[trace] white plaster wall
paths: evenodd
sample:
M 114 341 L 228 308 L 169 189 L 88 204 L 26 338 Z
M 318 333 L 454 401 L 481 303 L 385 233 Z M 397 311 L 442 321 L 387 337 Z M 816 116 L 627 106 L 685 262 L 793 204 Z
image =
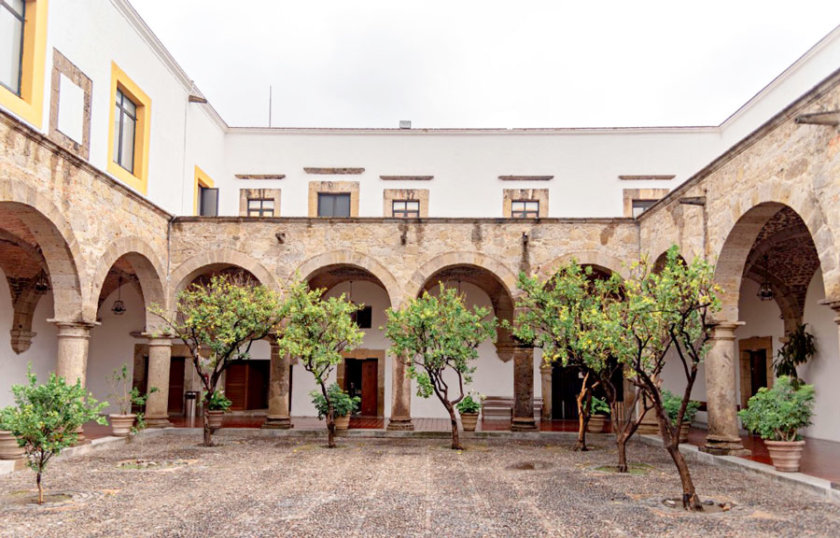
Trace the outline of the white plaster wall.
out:
M 87 377 L 86 386 L 98 401 L 108 401 L 110 405 L 102 412 L 106 414 L 119 412 L 113 395 L 115 391 L 110 379 L 111 375 L 125 363 L 128 367 L 129 384 L 132 380 L 134 368 L 134 346 L 138 343 L 145 343 L 146 339 L 136 339 L 129 334 L 133 331 L 142 331 L 145 325 L 145 307 L 137 286 L 123 284 L 121 294 L 127 310 L 123 315 L 117 316 L 111 310 L 113 303 L 119 295 L 116 290 L 105 299 L 98 314 L 101 325 L 92 329 L 89 344 Z
M 51 292 L 47 292 L 39 301 L 33 316 L 32 331 L 36 333 L 28 350 L 18 355 L 12 350 L 10 340 L 10 331 L 12 327 L 13 312 L 10 292 L 5 274 L 0 269 L 0 408 L 15 403 L 10 389 L 14 385 L 28 383 L 26 376 L 29 363 L 39 382 L 46 381 L 50 372 L 55 371 L 57 342 L 55 326 L 45 320 L 53 318 L 53 297 Z
M 817 354 L 809 363 L 798 369 L 798 375 L 807 382 L 815 385 L 816 401 L 813 425 L 804 431 L 806 436 L 840 442 L 840 422 L 837 418 L 840 407 L 840 392 L 837 387 L 840 380 L 840 353 L 838 337 L 838 325 L 834 322 L 835 312 L 818 302 L 825 299 L 822 275 L 818 269 L 810 284 L 808 290 L 803 321 L 808 324 L 808 330 L 815 335 Z

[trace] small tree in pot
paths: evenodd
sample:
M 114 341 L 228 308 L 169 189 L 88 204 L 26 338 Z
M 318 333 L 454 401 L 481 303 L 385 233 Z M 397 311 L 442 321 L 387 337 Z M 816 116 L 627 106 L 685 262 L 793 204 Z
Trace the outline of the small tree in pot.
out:
M 109 379 L 113 392 L 109 397 L 115 402 L 119 412 L 109 414 L 109 418 L 113 435 L 119 437 L 125 437 L 145 427 L 143 412 L 137 413 L 132 413 L 133 407 L 143 408 L 150 394 L 158 391 L 157 387 L 152 387 L 145 395 L 141 395 L 138 388 L 131 386 L 131 381 L 128 371 L 128 366 L 125 364 L 114 370 Z M 140 424 L 139 428 L 135 428 L 135 420 Z
M 776 377 L 787 376 L 791 377 L 794 386 L 798 386 L 801 382 L 797 373 L 797 367 L 805 364 L 815 355 L 817 350 L 815 340 L 815 336 L 807 330 L 807 324 L 799 324 L 794 330 L 787 334 L 787 340 L 779 350 L 776 361 L 774 363 Z
M 226 397 L 222 391 L 215 390 L 208 399 L 204 394 L 203 399 L 207 408 L 208 421 L 211 429 L 214 432 L 222 427 L 223 419 L 224 414 L 229 410 L 232 405 L 232 401 Z
M 763 387 L 749 399 L 747 408 L 738 412 L 745 429 L 758 434 L 764 441 L 776 469 L 780 471 L 795 472 L 799 470 L 801 455 L 805 442 L 797 430 L 811 425 L 815 394 L 813 385 L 796 384 L 792 377 L 782 376 L 775 381 L 774 386 L 770 389 Z
M 598 433 L 602 432 L 610 413 L 610 406 L 605 399 L 602 399 L 594 395 L 590 400 L 589 409 L 590 418 L 587 430 L 592 433 Z
M 477 393 L 469 392 L 456 406 L 460 414 L 462 426 L 465 431 L 475 431 L 481 407 L 482 396 Z
M 332 404 L 336 430 L 347 430 L 349 426 L 350 415 L 357 410 L 362 399 L 358 396 L 352 397 L 336 383 L 332 383 L 327 390 L 327 395 L 329 398 L 329 403 L 320 390 L 314 390 L 309 393 L 313 404 L 317 410 L 319 419 L 324 419 L 329 413 L 329 405 Z

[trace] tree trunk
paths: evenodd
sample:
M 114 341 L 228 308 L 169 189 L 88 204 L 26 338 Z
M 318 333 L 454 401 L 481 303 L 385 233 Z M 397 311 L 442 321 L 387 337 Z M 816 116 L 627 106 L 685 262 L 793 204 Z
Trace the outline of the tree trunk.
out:
M 328 437 L 328 448 L 336 448 L 335 437 L 335 433 L 336 429 L 334 411 L 331 405 L 326 416 L 327 421 Z
M 626 445 L 628 438 L 624 432 L 616 434 L 616 440 L 618 456 L 618 473 L 628 473 L 628 467 L 626 453 Z
M 587 383 L 589 374 L 587 373 L 580 392 L 576 399 L 579 416 L 579 423 L 578 438 L 573 451 L 588 451 L 586 444 L 586 429 L 590 418 L 589 409 L 589 403 L 591 396 Z
M 41 481 L 42 475 L 40 471 L 39 471 L 36 476 L 36 482 L 38 490 L 38 505 L 43 504 L 43 491 Z
M 672 429 L 669 418 L 662 407 L 658 405 L 655 408 L 657 420 L 659 424 L 660 432 L 665 447 L 675 464 L 679 473 L 683 491 L 682 500 L 683 506 L 686 510 L 695 511 L 703 511 L 703 507 L 697 494 L 692 480 L 688 466 L 682 454 L 679 449 L 679 427 Z
M 463 446 L 461 445 L 459 435 L 457 421 L 454 408 L 449 402 L 445 402 L 444 404 L 449 414 L 451 423 L 452 435 L 452 441 L 451 448 L 454 450 L 463 450 Z
M 203 416 L 203 443 L 205 447 L 209 447 L 213 446 L 212 437 L 212 431 L 210 427 L 209 418 L 209 399 L 206 399 L 204 403 Z

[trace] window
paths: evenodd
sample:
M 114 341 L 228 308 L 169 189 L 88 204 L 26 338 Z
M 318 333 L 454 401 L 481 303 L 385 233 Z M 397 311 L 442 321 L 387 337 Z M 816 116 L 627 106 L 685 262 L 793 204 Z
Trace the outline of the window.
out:
M 650 207 L 655 204 L 659 200 L 645 199 L 632 199 L 632 217 L 636 218 L 640 215 Z
M 317 213 L 319 217 L 350 217 L 350 193 L 318 193 L 318 209 Z
M 511 204 L 511 218 L 539 218 L 539 200 L 513 200 Z
M 248 198 L 247 203 L 247 216 L 252 217 L 269 217 L 274 216 L 274 199 L 262 198 Z
M 151 99 L 112 61 L 111 101 L 107 171 L 125 184 L 141 193 L 146 194 L 147 186 L 151 116 Z
M 392 200 L 392 216 L 399 218 L 420 218 L 420 202 L 417 200 Z
M 47 0 L 0 0 L 0 104 L 18 117 L 40 129 L 43 113 L 44 87 L 46 48 Z
M 132 174 L 134 173 L 134 162 L 135 140 L 137 120 L 137 105 L 120 90 L 117 90 L 115 102 L 115 108 L 114 143 L 113 152 L 114 162 Z
M 372 326 L 372 306 L 365 306 L 360 309 L 352 313 L 351 314 L 351 318 L 356 324 L 360 329 L 370 329 Z
M 199 196 L 199 205 L 198 210 L 199 216 L 218 216 L 218 199 L 219 189 L 217 188 L 206 187 L 200 184 L 198 188 Z
M 16 95 L 21 96 L 21 82 L 23 66 L 24 32 L 26 6 L 24 0 L 0 0 L 0 35 L 2 35 L 2 53 L 0 53 L 0 83 Z

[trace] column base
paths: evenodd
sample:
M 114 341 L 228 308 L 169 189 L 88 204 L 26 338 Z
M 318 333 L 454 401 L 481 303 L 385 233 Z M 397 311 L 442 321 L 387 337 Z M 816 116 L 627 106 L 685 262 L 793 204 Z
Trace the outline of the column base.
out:
M 744 447 L 740 438 L 723 436 L 707 435 L 706 441 L 705 445 L 699 448 L 700 451 L 714 455 L 721 455 L 742 456 L 752 454 L 749 450 Z
M 414 431 L 415 428 L 411 418 L 403 419 L 395 419 L 393 418 L 389 420 L 386 430 L 391 431 Z
M 172 423 L 169 421 L 168 417 L 147 417 L 145 420 L 147 428 L 158 428 L 171 427 Z
M 511 431 L 536 431 L 537 427 L 536 422 L 533 417 L 513 417 L 511 424 Z
M 291 421 L 290 417 L 266 417 L 265 421 L 261 427 L 261 428 L 266 429 L 292 429 L 294 426 Z

